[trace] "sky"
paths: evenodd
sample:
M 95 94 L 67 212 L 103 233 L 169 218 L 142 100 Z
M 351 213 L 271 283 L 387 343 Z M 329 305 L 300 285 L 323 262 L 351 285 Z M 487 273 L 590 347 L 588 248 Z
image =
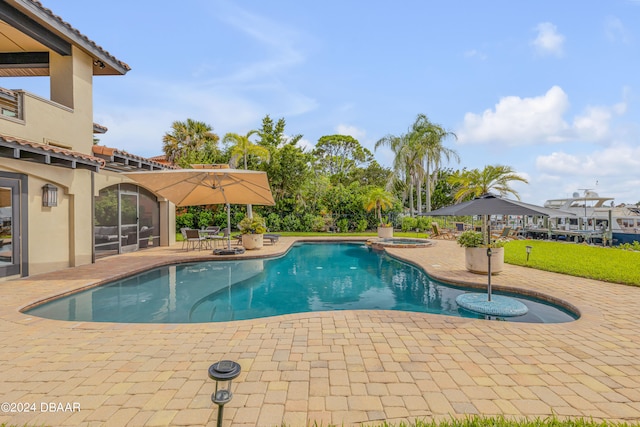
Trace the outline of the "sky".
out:
M 42 4 L 131 68 L 125 76 L 98 76 L 94 78 L 94 121 L 110 129 L 99 137 L 101 144 L 146 157 L 162 154 L 162 138 L 174 121 L 196 120 L 208 123 L 221 138 L 228 132 L 243 133 L 259 128 L 266 114 L 275 120 L 285 118 L 288 135 L 303 134 L 302 145 L 310 150 L 322 135 L 349 134 L 374 153 L 379 163 L 390 168 L 393 158 L 388 149 L 373 150 L 376 142 L 384 136 L 405 134 L 419 113 L 426 114 L 431 121 L 458 135 L 443 142 L 458 153 L 461 160 L 444 166 L 460 169 L 500 164 L 511 166 L 530 183 L 513 185 L 525 202 L 541 204 L 547 199 L 562 198 L 587 188 L 626 204 L 640 200 L 640 0 L 487 0 L 324 1 L 190 0 L 179 2 L 160 0 L 111 0 L 93 8 L 84 0 L 41 0 Z

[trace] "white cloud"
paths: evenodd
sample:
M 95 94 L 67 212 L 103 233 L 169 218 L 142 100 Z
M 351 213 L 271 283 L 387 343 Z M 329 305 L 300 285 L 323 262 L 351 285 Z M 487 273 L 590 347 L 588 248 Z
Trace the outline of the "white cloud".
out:
M 358 140 L 362 143 L 362 141 L 366 136 L 366 131 L 363 130 L 351 125 L 339 124 L 336 128 L 337 134 L 344 135 L 348 135 Z
M 512 146 L 526 145 L 532 142 L 538 142 L 542 141 L 553 142 L 560 140 L 569 127 L 562 118 L 569 106 L 568 96 L 559 86 L 553 86 L 545 95 L 531 98 L 522 98 L 515 96 L 510 96 L 502 98 L 493 110 L 487 109 L 481 115 L 470 113 L 465 113 L 463 128 L 457 131 L 459 143 L 478 143 L 496 141 L 504 142 Z
M 547 55 L 551 55 L 559 57 L 562 57 L 564 53 L 563 48 L 565 37 L 557 31 L 557 27 L 551 23 L 547 22 L 543 22 L 536 26 L 537 36 L 531 43 L 535 48 L 537 53 L 544 56 Z
M 615 42 L 619 41 L 626 44 L 630 42 L 631 36 L 629 31 L 618 17 L 610 16 L 605 19 L 604 26 L 604 30 L 606 38 L 611 42 Z
M 297 145 L 305 151 L 309 152 L 315 148 L 315 144 L 308 140 L 309 139 L 301 138 L 297 143 Z
M 571 154 L 563 152 L 557 152 L 544 156 L 539 156 L 536 160 L 536 167 L 539 172 L 538 178 L 532 189 L 538 194 L 538 199 L 563 197 L 571 194 L 581 188 L 593 188 L 603 196 L 614 197 L 617 203 L 635 203 L 639 200 L 637 189 L 640 185 L 640 180 L 636 171 L 640 170 L 640 147 L 624 144 L 584 154 Z
M 576 136 L 584 140 L 588 140 L 595 141 L 603 139 L 609 132 L 609 125 L 612 115 L 610 109 L 599 107 L 587 107 L 586 111 L 584 115 L 578 116 L 574 119 L 573 125 L 576 132 Z
M 621 177 L 629 175 L 629 177 L 637 175 L 635 171 L 640 170 L 640 147 L 635 147 L 626 144 L 611 147 L 586 154 L 570 154 L 562 152 L 555 152 L 549 155 L 536 157 L 536 167 L 540 172 L 552 175 L 569 176 L 592 177 Z
M 563 117 L 570 107 L 568 95 L 559 86 L 554 86 L 541 96 L 528 98 L 513 96 L 503 97 L 493 109 L 487 109 L 482 114 L 466 113 L 462 128 L 457 131 L 459 144 L 488 143 L 504 143 L 508 146 L 522 146 L 543 143 L 555 143 L 577 141 L 599 142 L 606 141 L 612 136 L 610 126 L 613 118 L 624 114 L 628 108 L 626 100 L 611 106 L 587 106 L 582 113 L 575 116 L 570 124 Z

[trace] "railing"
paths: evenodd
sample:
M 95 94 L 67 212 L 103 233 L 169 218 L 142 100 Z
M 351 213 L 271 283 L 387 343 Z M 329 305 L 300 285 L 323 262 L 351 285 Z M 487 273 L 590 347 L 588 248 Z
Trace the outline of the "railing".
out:
M 22 119 L 22 110 L 21 106 L 22 102 L 22 94 L 4 88 L 0 88 L 0 115 L 5 117 L 9 117 L 17 119 Z

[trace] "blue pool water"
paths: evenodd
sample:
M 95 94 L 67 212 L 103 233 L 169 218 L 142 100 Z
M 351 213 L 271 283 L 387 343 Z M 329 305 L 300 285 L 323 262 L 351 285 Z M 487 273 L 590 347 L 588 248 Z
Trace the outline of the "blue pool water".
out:
M 229 261 L 214 261 L 174 265 L 157 268 L 108 284 L 57 299 L 29 310 L 28 314 L 51 319 L 81 321 L 132 323 L 178 323 L 217 322 L 268 317 L 285 314 L 318 311 L 375 309 L 420 312 L 474 318 L 485 318 L 458 306 L 455 301 L 456 297 L 467 290 L 442 284 L 429 278 L 422 270 L 382 253 L 368 250 L 362 243 L 297 244 L 284 256 L 278 258 Z M 540 323 L 557 323 L 575 320 L 575 316 L 561 309 L 540 301 L 517 297 L 530 308 L 528 314 L 518 317 L 501 319 L 508 321 Z

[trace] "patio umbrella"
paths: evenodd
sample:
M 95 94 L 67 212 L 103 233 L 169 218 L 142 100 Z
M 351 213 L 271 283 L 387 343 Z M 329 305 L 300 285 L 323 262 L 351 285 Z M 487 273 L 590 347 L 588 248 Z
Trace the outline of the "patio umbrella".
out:
M 565 217 L 576 216 L 573 213 L 544 207 L 500 197 L 490 193 L 487 193 L 472 200 L 445 207 L 432 211 L 420 214 L 424 216 L 467 216 L 482 215 L 486 216 L 497 215 L 520 215 L 535 216 L 558 217 Z
M 172 202 L 177 206 L 191 206 L 217 204 L 227 204 L 227 226 L 230 232 L 231 228 L 229 204 L 244 204 L 271 205 L 275 204 L 269 185 L 266 173 L 258 171 L 230 169 L 226 168 L 216 169 L 205 169 L 201 168 L 124 173 L 124 175 L 134 180 L 142 186 Z M 228 249 L 231 250 L 231 238 L 229 232 L 228 241 Z
M 424 216 L 463 216 L 482 215 L 488 217 L 492 215 L 524 215 L 554 217 L 563 217 L 576 216 L 572 213 L 543 207 L 509 199 L 500 197 L 490 193 L 487 193 L 472 200 L 449 206 L 432 211 L 420 214 Z M 488 300 L 491 301 L 491 265 L 490 254 L 488 251 Z M 491 237 L 489 227 L 487 233 L 489 242 Z

